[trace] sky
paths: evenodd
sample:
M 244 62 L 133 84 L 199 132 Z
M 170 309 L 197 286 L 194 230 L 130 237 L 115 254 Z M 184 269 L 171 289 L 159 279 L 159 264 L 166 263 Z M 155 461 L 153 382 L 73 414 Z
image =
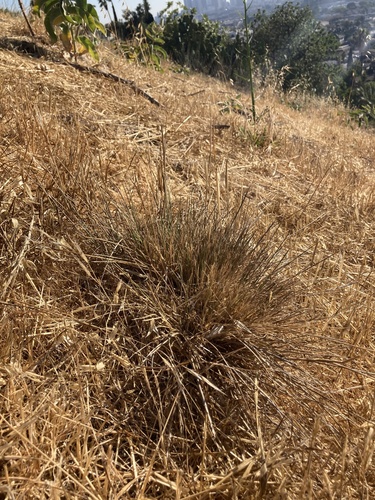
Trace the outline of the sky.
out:
M 114 0 L 114 5 L 118 16 L 122 18 L 122 12 L 128 8 L 132 11 L 135 10 L 136 6 L 140 3 L 142 3 L 142 0 L 129 0 L 125 1 L 121 0 Z M 151 8 L 151 13 L 155 16 L 163 9 L 166 7 L 168 0 L 149 0 Z M 88 0 L 92 3 L 98 7 L 97 0 Z M 100 16 L 103 21 L 101 14 L 100 15 Z
M 121 19 L 122 13 L 127 8 L 134 11 L 137 5 L 143 1 L 141 0 L 114 0 L 114 4 L 117 14 Z M 155 16 L 159 12 L 166 7 L 168 0 L 149 0 L 151 7 L 151 13 Z M 19 10 L 17 0 L 0 0 L 0 8 L 8 8 L 12 10 Z M 105 18 L 101 12 L 98 6 L 97 0 L 87 0 L 91 3 L 96 7 L 99 15 L 102 22 L 106 23 L 109 22 L 109 19 Z M 28 7 L 30 3 L 30 0 L 22 0 L 25 7 Z

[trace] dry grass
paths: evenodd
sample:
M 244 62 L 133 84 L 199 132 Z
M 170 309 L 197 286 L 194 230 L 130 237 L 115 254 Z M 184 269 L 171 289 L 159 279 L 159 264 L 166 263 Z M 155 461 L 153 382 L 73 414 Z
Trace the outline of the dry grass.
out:
M 352 127 L 339 105 L 303 96 L 289 96 L 282 101 L 271 88 L 257 90 L 259 121 L 254 127 L 246 118 L 251 106 L 248 94 L 198 74 L 176 74 L 167 66 L 163 74 L 130 64 L 103 46 L 101 68 L 132 80 L 163 104 L 159 109 L 127 87 L 55 62 L 0 49 L 0 277 L 1 281 L 0 394 L 0 498 L 103 499 L 372 498 L 375 490 L 374 451 L 374 305 L 375 157 L 373 132 Z M 22 25 L 3 15 L 3 36 L 22 36 Z

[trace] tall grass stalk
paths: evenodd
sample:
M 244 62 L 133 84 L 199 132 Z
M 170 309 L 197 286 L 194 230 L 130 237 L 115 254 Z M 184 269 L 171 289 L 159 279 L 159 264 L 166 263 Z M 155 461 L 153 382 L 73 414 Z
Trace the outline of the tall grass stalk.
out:
M 21 11 L 26 23 L 32 37 L 35 37 L 35 34 L 32 28 L 26 13 L 22 0 L 18 0 L 18 3 Z
M 243 0 L 244 12 L 244 27 L 245 31 L 246 51 L 246 59 L 250 89 L 251 94 L 252 106 L 252 115 L 254 123 L 255 123 L 256 118 L 255 97 L 254 93 L 253 76 L 251 56 L 251 36 L 248 21 L 248 13 L 252 4 L 251 1 L 248 5 L 246 1 L 247 0 Z

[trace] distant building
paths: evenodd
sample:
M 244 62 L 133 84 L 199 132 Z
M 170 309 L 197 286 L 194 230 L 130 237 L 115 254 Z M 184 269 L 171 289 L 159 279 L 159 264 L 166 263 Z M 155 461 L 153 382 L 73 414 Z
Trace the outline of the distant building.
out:
M 204 14 L 217 13 L 226 9 L 229 4 L 226 0 L 184 0 L 184 3 L 187 8 L 195 8 L 198 14 L 202 15 Z M 242 4 L 242 0 L 241 1 Z
M 214 17 L 227 11 L 231 11 L 233 13 L 243 12 L 243 0 L 184 0 L 185 6 L 190 9 L 195 8 L 198 15 L 208 14 Z M 251 11 L 255 12 L 257 9 L 264 8 L 264 0 L 253 0 L 251 4 Z M 269 0 L 266 2 L 268 7 L 277 5 L 284 2 L 284 0 Z
M 243 9 L 243 0 L 231 0 L 230 3 L 231 8 L 239 9 Z

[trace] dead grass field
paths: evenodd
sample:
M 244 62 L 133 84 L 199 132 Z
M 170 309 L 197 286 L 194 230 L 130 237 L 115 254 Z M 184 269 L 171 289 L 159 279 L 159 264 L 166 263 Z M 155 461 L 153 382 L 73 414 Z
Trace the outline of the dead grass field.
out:
M 102 46 L 100 69 L 131 80 L 161 103 L 156 106 L 124 84 L 63 65 L 57 49 L 44 59 L 0 47 L 0 499 L 301 499 L 372 499 L 375 494 L 374 446 L 375 208 L 375 134 L 349 123 L 344 109 L 334 103 L 297 94 L 281 98 L 272 86 L 257 89 L 257 124 L 250 123 L 250 96 L 241 90 L 202 75 L 177 73 L 167 64 L 163 73 L 130 64 L 109 47 Z M 22 21 L 0 14 L 1 40 L 26 35 Z

